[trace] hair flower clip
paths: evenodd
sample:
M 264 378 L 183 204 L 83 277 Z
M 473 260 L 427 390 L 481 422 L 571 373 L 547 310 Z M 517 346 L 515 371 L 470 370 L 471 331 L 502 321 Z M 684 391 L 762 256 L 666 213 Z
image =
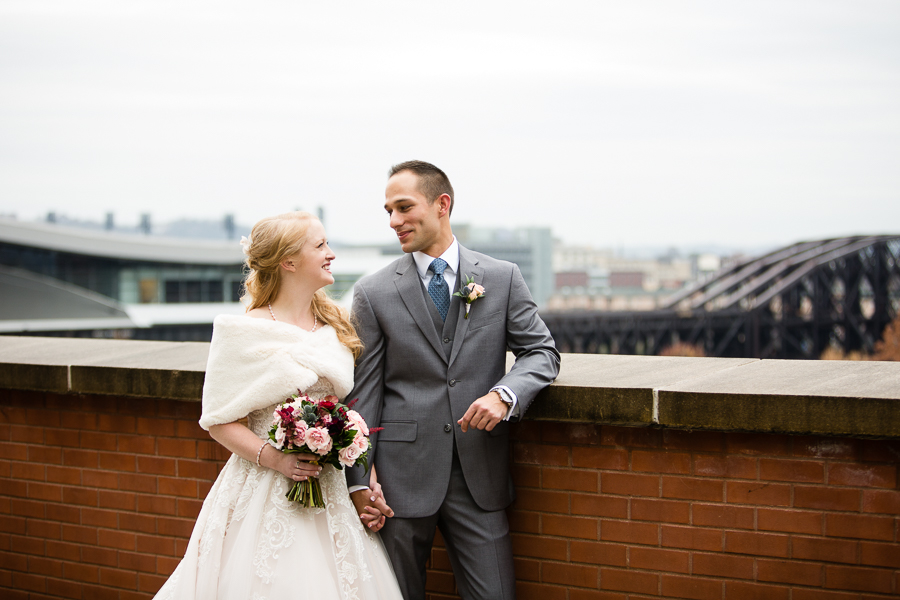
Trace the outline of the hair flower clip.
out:
M 250 247 L 252 243 L 251 239 L 245 236 L 242 236 L 240 242 L 242 250 L 245 255 L 249 256 L 250 252 Z

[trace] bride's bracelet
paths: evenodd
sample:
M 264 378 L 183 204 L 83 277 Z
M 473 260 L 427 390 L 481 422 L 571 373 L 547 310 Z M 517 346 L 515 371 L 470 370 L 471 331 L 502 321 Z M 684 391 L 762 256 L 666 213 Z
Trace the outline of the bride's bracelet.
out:
M 268 442 L 263 442 L 258 451 L 256 457 L 256 464 L 259 468 L 261 466 L 260 461 L 261 453 L 265 446 L 268 445 Z

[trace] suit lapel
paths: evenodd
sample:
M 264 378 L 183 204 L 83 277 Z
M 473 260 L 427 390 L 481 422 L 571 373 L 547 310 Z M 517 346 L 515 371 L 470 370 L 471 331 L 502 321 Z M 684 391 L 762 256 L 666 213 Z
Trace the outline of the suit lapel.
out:
M 446 360 L 446 356 L 441 346 L 439 338 L 431 318 L 421 289 L 422 285 L 411 254 L 407 254 L 397 267 L 397 276 L 394 281 L 401 299 L 415 322 L 425 337 L 443 359 Z
M 456 287 L 451 293 L 459 291 L 464 284 L 467 276 L 473 278 L 476 283 L 483 285 L 483 269 L 478 264 L 478 260 L 473 253 L 460 245 L 459 247 L 460 259 Z M 452 365 L 463 344 L 463 342 L 468 330 L 469 319 L 465 319 L 465 302 L 460 297 L 459 307 L 458 320 L 449 361 L 449 365 Z M 476 310 L 477 302 L 472 305 L 472 311 Z

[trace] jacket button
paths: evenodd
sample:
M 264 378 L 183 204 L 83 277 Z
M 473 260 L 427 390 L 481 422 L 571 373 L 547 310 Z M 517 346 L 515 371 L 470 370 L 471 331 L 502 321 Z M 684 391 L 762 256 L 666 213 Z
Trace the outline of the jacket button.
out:
M 458 380 L 452 379 L 449 382 L 449 386 L 452 387 L 456 385 L 457 381 Z
M 443 339 L 443 343 L 449 343 L 453 340 L 450 339 L 452 338 L 446 337 L 444 338 Z
M 444 431 L 448 433 L 452 431 L 452 427 L 451 424 L 447 423 L 449 424 L 445 424 L 444 429 Z

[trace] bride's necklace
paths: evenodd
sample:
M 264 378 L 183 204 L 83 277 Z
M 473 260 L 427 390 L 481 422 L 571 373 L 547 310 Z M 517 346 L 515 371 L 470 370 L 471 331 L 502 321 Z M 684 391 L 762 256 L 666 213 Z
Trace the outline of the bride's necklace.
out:
M 318 325 L 317 316 L 313 310 L 314 318 L 314 324 L 313 328 L 309 332 L 311 333 L 316 331 Z M 271 305 L 269 302 L 268 308 L 273 319 L 273 321 L 278 322 Z

